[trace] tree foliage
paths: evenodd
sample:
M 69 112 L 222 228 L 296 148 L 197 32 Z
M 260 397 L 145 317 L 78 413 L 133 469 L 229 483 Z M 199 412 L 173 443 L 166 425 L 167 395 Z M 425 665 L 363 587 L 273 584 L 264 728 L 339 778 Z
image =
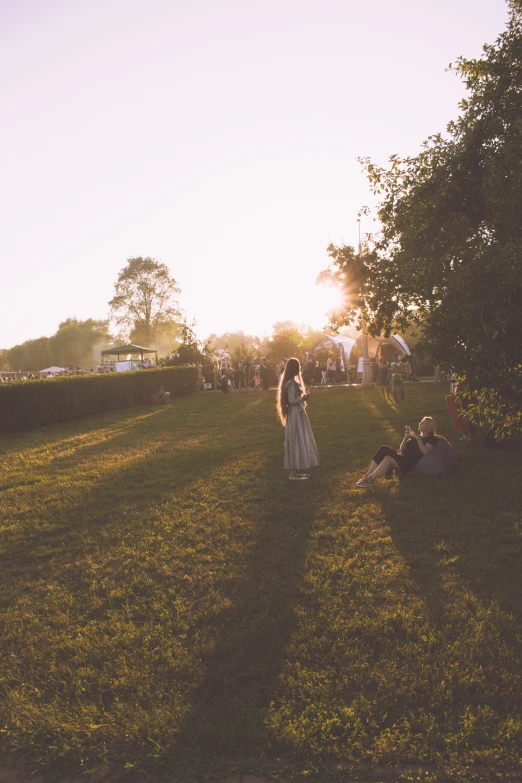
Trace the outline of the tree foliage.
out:
M 205 343 L 197 339 L 193 326 L 184 321 L 179 330 L 181 340 L 176 350 L 163 359 L 160 363 L 164 366 L 198 365 L 200 364 L 205 368 L 210 368 L 213 364 L 213 353 L 208 341 Z
M 12 370 L 25 372 L 29 371 L 38 371 L 47 368 L 53 364 L 51 350 L 51 341 L 49 337 L 42 336 L 42 337 L 26 341 L 7 350 L 6 354 L 8 367 Z
M 82 321 L 75 318 L 70 318 L 60 324 L 56 334 L 50 338 L 51 363 L 60 366 L 78 365 L 87 369 L 94 367 L 99 361 L 101 357 L 101 349 L 111 341 L 107 321 L 89 319 Z
M 158 339 L 163 341 L 174 338 L 181 319 L 180 310 L 175 296 L 181 292 L 167 265 L 152 258 L 133 257 L 129 259 L 125 267 L 120 271 L 115 286 L 115 294 L 109 303 L 111 315 L 119 329 L 121 337 L 148 346 Z
M 210 347 L 215 351 L 225 351 L 234 363 L 243 362 L 253 362 L 259 358 L 261 348 L 263 341 L 257 336 L 246 334 L 241 330 L 236 332 L 229 332 L 218 335 L 214 333 L 209 336 L 207 342 Z
M 6 362 L 12 370 L 21 371 L 38 371 L 53 365 L 64 367 L 71 365 L 77 365 L 89 370 L 100 361 L 100 349 L 111 340 L 107 322 L 93 319 L 89 319 L 82 321 L 75 318 L 69 318 L 60 324 L 56 333 L 50 337 L 45 337 L 29 340 L 6 351 Z
M 468 91 L 458 119 L 448 125 L 447 135 L 438 134 L 428 138 L 418 156 L 401 159 L 393 154 L 386 169 L 363 160 L 370 183 L 380 199 L 378 215 L 382 230 L 357 253 L 351 247 L 328 247 L 333 264 L 324 275 L 341 283 L 352 297 L 336 324 L 365 321 L 371 333 L 402 331 L 412 324 L 422 324 L 421 349 L 436 363 L 466 377 L 485 417 L 502 421 L 507 432 L 522 428 L 522 249 L 522 2 L 511 2 L 509 26 L 493 45 L 486 45 L 481 60 L 459 59 L 452 68 L 463 79 Z
M 283 358 L 295 357 L 299 358 L 303 352 L 311 350 L 320 334 L 320 332 L 315 331 L 304 325 L 298 325 L 290 321 L 285 321 L 274 324 L 273 333 L 266 346 L 266 356 L 271 363 L 275 364 Z

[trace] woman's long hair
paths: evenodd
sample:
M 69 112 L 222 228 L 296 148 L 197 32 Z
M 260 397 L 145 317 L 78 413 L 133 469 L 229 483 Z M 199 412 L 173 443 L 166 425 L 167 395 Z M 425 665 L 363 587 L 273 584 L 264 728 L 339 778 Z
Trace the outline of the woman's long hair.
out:
M 305 390 L 299 362 L 297 358 L 289 358 L 286 363 L 285 368 L 278 387 L 276 402 L 276 407 L 279 418 L 283 426 L 286 426 L 289 405 L 288 400 L 288 392 L 286 385 L 289 380 L 295 379 L 303 391 Z

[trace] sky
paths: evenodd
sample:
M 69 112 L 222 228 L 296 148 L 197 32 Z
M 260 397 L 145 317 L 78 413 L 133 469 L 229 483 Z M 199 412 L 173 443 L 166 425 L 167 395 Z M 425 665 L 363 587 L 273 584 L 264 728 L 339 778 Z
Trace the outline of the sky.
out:
M 382 166 L 391 154 L 415 155 L 428 135 L 444 131 L 465 93 L 459 78 L 445 69 L 460 56 L 479 57 L 484 43 L 493 42 L 505 28 L 509 12 L 505 0 L 438 0 L 437 4 L 412 0 L 209 0 L 0 0 L 0 92 L 3 118 L 0 127 L 0 349 L 54 332 L 67 317 L 106 319 L 117 276 L 129 257 L 150 256 L 168 265 L 181 290 L 179 302 L 200 337 L 241 330 L 248 334 L 270 334 L 274 323 L 288 319 L 322 329 L 326 322 L 328 291 L 315 285 L 318 273 L 328 265 L 327 244 L 358 244 L 357 212 L 362 205 L 376 205 L 357 157 L 368 157 Z M 361 223 L 363 234 L 376 229 L 370 216 Z

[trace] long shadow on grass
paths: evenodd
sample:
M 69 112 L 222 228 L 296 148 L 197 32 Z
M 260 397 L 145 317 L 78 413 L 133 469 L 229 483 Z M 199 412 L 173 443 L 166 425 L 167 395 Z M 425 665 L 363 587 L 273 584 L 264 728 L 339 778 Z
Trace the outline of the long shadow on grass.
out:
M 504 453 L 485 454 L 480 463 L 468 468 L 468 475 L 438 480 L 400 480 L 398 498 L 383 491 L 380 496 L 383 511 L 392 531 L 393 539 L 411 569 L 413 575 L 436 614 L 444 611 L 444 593 L 441 577 L 450 565 L 477 597 L 490 601 L 497 601 L 514 614 L 522 625 L 522 572 L 520 568 L 522 545 L 520 530 L 522 523 L 522 489 L 517 474 L 520 468 L 512 464 L 512 456 Z
M 134 406 L 131 413 L 127 410 L 109 412 L 72 421 L 49 426 L 44 428 L 4 435 L 0 441 L 0 453 L 5 459 L 9 459 L 11 451 L 17 454 L 23 451 L 38 453 L 48 451 L 52 454 L 53 449 L 63 450 L 64 446 L 71 447 L 83 446 L 85 441 L 90 445 L 95 436 L 103 434 L 102 438 L 98 437 L 98 442 L 104 439 L 106 432 L 110 435 L 121 432 L 154 417 L 165 413 L 166 408 L 155 408 L 151 411 L 149 406 Z
M 229 538 L 221 544 L 224 557 L 235 529 L 245 540 L 241 562 L 230 564 L 238 578 L 230 580 L 226 572 L 217 587 L 230 598 L 230 609 L 193 618 L 197 643 L 197 623 L 206 622 L 214 639 L 213 652 L 202 661 L 206 671 L 203 683 L 196 689 L 188 715 L 176 735 L 182 758 L 187 762 L 201 755 L 202 748 L 213 754 L 252 752 L 259 747 L 263 733 L 263 719 L 275 689 L 299 594 L 310 529 L 314 520 L 314 500 L 322 483 L 289 483 L 281 470 L 280 443 L 275 444 L 271 430 L 245 428 L 242 438 L 217 440 L 211 448 L 185 455 L 175 471 L 168 457 L 149 453 L 90 483 L 84 495 L 63 507 L 53 529 L 28 529 L 23 539 L 4 552 L 2 562 L 6 584 L 17 585 L 5 595 L 5 604 L 14 609 L 18 597 L 26 590 L 35 612 L 41 611 L 47 585 L 62 584 L 73 599 L 70 622 L 81 630 L 82 624 L 100 622 L 100 644 L 104 645 L 103 626 L 120 607 L 120 600 L 133 602 L 133 592 L 128 590 L 123 599 L 108 595 L 91 611 L 88 585 L 95 579 L 101 589 L 108 578 L 118 587 L 134 584 L 124 578 L 146 570 L 167 602 L 169 591 L 162 592 L 162 576 L 155 574 L 156 566 L 166 564 L 170 540 L 174 555 L 175 533 L 181 531 L 190 544 L 191 531 L 185 532 L 186 517 L 176 514 L 176 496 L 189 508 L 193 488 L 208 482 L 220 503 L 221 481 L 227 481 L 223 488 L 240 492 L 246 533 L 237 525 L 223 529 Z M 201 515 L 193 551 L 187 564 L 193 564 L 197 546 L 212 542 L 212 517 Z M 235 497 L 225 497 L 220 516 L 237 515 Z M 143 498 L 142 474 L 153 475 L 153 496 Z M 137 609 L 136 623 L 153 623 L 153 628 L 161 628 L 161 614 L 140 617 Z M 248 404 L 243 412 L 233 411 L 235 426 L 240 428 L 250 417 Z M 65 712 L 69 709 L 68 694 L 53 694 L 53 684 L 48 680 L 48 697 L 62 699 Z M 226 473 L 240 457 L 244 459 L 247 474 Z M 144 531 L 138 505 L 142 503 L 145 520 L 153 519 L 156 529 Z M 81 697 L 100 710 L 97 688 Z M 45 671 L 33 662 L 25 677 L 45 677 Z M 151 633 L 155 650 L 163 641 L 159 630 Z M 142 660 L 140 648 L 128 660 L 136 667 Z M 196 612 L 199 600 L 196 583 L 193 599 Z M 254 460 L 253 453 L 264 453 L 263 463 Z M 156 589 L 140 582 L 139 591 Z M 34 591 L 35 583 L 43 583 L 43 592 Z M 147 699 L 154 703 L 154 691 L 149 688 Z M 199 572 L 206 567 L 204 557 L 198 563 Z M 151 709 L 142 696 L 141 709 Z M 114 486 L 122 488 L 120 496 L 114 496 Z M 102 569 L 94 576 L 91 563 Z M 164 693 L 161 697 L 167 706 L 170 697 Z M 165 559 L 157 564 L 156 551 Z M 202 602 L 214 600 L 202 593 Z M 163 539 L 157 549 L 153 538 Z M 142 607 L 149 606 L 141 592 Z M 106 508 L 99 500 L 110 499 Z M 72 670 L 80 664 L 71 659 Z M 181 581 L 183 572 L 173 575 Z M 161 679 L 164 671 L 155 671 Z
M 54 506 L 43 496 L 39 485 L 28 487 L 34 497 L 34 524 L 21 522 L 4 533 L 4 549 L 0 557 L 0 566 L 5 578 L 4 585 L 12 585 L 18 595 L 24 590 L 25 582 L 48 576 L 51 563 L 51 571 L 59 572 L 61 566 L 80 553 L 85 557 L 99 546 L 100 540 L 97 536 L 111 529 L 116 541 L 119 529 L 121 538 L 128 533 L 129 515 L 141 509 L 146 514 L 179 496 L 192 483 L 230 461 L 233 455 L 229 442 L 216 437 L 211 446 L 201 441 L 202 427 L 180 427 L 176 419 L 164 420 L 167 429 L 160 433 L 150 431 L 148 419 L 138 416 L 138 420 L 132 418 L 133 438 L 149 438 L 149 447 L 142 456 L 129 457 L 109 470 L 103 470 L 103 443 L 93 445 L 89 455 L 91 460 L 101 460 L 102 470 L 78 489 L 68 500 L 65 489 L 63 502 Z M 119 430 L 110 443 L 113 449 L 122 448 L 127 438 Z M 235 413 L 236 425 L 240 427 L 249 417 L 248 407 Z M 16 581 L 10 572 L 10 568 L 16 568 Z M 132 527 L 140 521 L 131 520 Z M 46 468 L 52 471 L 52 464 Z M 249 446 L 245 443 L 245 453 Z M 73 472 L 71 482 L 75 481 Z
M 395 545 L 404 559 L 430 613 L 439 641 L 439 659 L 445 659 L 447 670 L 453 669 L 452 686 L 455 700 L 447 707 L 458 723 L 467 710 L 491 709 L 504 718 L 519 713 L 522 663 L 520 648 L 522 636 L 522 573 L 520 569 L 522 542 L 520 535 L 522 493 L 511 455 L 483 453 L 478 456 L 472 474 L 437 480 L 401 480 L 397 494 L 386 490 L 384 483 L 375 490 Z M 492 741 L 493 730 L 488 728 L 476 740 L 476 748 Z M 507 732 L 498 743 L 512 743 Z
M 269 705 L 275 697 L 278 680 L 289 640 L 295 621 L 295 609 L 300 599 L 310 534 L 315 518 L 317 500 L 324 480 L 319 476 L 306 483 L 289 484 L 285 475 L 281 475 L 280 458 L 260 467 L 267 477 L 259 482 L 259 506 L 256 513 L 256 529 L 253 534 L 254 544 L 245 562 L 243 581 L 235 586 L 231 598 L 233 602 L 228 614 L 220 617 L 214 628 L 215 644 L 212 654 L 205 660 L 206 674 L 193 699 L 192 706 L 175 739 L 175 764 L 193 766 L 199 762 L 208 769 L 211 760 L 246 756 L 266 751 L 264 722 Z

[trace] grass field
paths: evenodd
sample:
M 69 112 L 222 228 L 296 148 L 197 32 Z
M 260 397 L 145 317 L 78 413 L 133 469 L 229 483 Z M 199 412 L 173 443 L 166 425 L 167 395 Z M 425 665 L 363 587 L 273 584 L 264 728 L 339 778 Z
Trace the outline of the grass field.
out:
M 378 444 L 398 445 L 406 423 L 415 426 L 423 415 L 435 415 L 441 432 L 453 439 L 442 388 L 433 384 L 407 384 L 405 401 L 396 406 L 384 401 L 376 391 L 342 387 L 314 391 L 308 409 L 323 465 L 309 482 L 289 482 L 282 468 L 284 432 L 275 419 L 274 393 L 196 394 L 162 408 L 141 407 L 4 438 L 0 441 L 0 675 L 2 752 L 25 757 L 37 768 L 91 769 L 105 763 L 190 774 L 269 768 L 298 772 L 312 779 L 333 779 L 351 765 L 420 763 L 462 771 L 475 765 L 514 769 L 520 764 L 522 741 L 522 611 L 520 450 L 488 451 L 479 444 L 456 444 L 463 469 L 453 478 L 434 480 L 383 480 L 364 492 L 354 487 Z

